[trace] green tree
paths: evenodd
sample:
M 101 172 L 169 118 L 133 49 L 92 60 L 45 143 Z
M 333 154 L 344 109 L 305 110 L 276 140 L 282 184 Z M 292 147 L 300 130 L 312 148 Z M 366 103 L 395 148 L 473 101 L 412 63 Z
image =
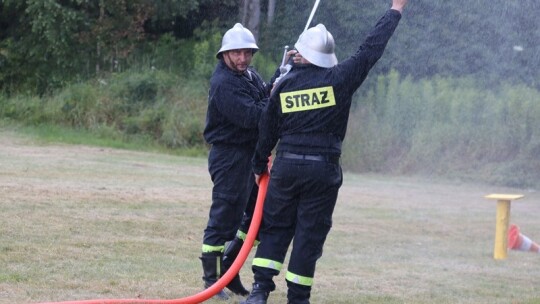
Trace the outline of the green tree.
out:
M 147 46 L 160 42 L 170 41 L 172 46 L 191 47 L 194 42 L 201 43 L 195 32 L 206 22 L 215 23 L 219 33 L 223 33 L 236 22 L 242 22 L 260 35 L 258 41 L 262 54 L 269 55 L 275 62 L 280 61 L 284 44 L 292 47 L 303 30 L 315 0 L 280 1 L 270 0 L 158 0 L 101 0 L 97 1 L 79 0 L 3 0 L 0 4 L 0 89 L 6 91 L 22 90 L 42 93 L 71 81 L 90 78 L 98 74 L 124 70 L 138 63 L 137 59 L 149 49 L 153 54 L 160 53 Z M 483 1 L 458 0 L 448 1 L 416 0 L 409 3 L 401 23 L 372 74 L 385 74 L 393 69 L 417 79 L 436 76 L 471 76 L 487 87 L 495 87 L 502 80 L 540 87 L 540 43 L 540 23 L 533 12 L 540 11 L 540 0 L 493 0 L 487 7 Z M 337 58 L 342 59 L 354 52 L 385 9 L 389 7 L 390 1 L 337 1 L 322 1 L 310 26 L 323 22 L 335 37 Z M 183 45 L 162 36 L 191 40 Z M 189 61 L 186 49 L 179 52 Z M 249 15 L 255 18 L 241 19 Z M 373 77 L 367 81 L 373 85 Z M 167 62 L 163 59 L 154 61 Z
M 197 0 L 188 1 L 112 0 L 103 1 L 67 0 L 62 1 L 48 0 L 27 0 L 23 1 L 7 0 L 0 4 L 1 11 L 0 18 L 0 62 L 2 69 L 0 73 L 0 90 L 24 90 L 42 94 L 52 88 L 60 87 L 69 82 L 88 78 L 106 71 L 120 71 L 126 64 L 131 54 L 147 37 L 144 24 L 159 14 L 164 17 L 177 16 L 185 16 L 192 10 L 197 8 Z

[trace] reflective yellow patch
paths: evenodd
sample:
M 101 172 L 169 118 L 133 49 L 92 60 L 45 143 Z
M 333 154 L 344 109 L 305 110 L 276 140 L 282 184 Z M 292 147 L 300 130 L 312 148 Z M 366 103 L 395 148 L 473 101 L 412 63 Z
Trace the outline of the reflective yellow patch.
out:
M 294 112 L 311 110 L 328 107 L 336 105 L 335 98 L 332 86 L 318 88 L 282 93 L 280 93 L 280 98 L 282 110 L 283 113 L 287 113 Z

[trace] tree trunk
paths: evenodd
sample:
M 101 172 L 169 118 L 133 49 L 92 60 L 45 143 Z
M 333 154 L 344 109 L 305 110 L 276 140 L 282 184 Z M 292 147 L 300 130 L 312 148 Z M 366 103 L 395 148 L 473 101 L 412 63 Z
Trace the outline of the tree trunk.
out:
M 99 77 L 100 71 L 101 51 L 101 38 L 99 34 L 98 35 L 96 45 L 96 75 L 98 75 Z M 99 15 L 98 22 L 101 26 L 105 13 L 105 7 L 104 0 L 100 0 L 99 4 L 99 8 L 100 12 Z
M 252 32 L 256 39 L 258 39 L 259 33 L 260 15 L 261 13 L 260 0 L 242 0 L 241 23 Z
M 268 26 L 272 25 L 274 18 L 275 12 L 276 0 L 269 0 L 268 3 L 267 21 Z

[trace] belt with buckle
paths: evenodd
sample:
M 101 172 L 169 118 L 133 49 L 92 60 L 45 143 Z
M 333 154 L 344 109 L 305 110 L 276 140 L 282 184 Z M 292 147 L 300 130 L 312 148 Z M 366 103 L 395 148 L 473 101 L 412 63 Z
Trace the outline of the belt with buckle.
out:
M 331 156 L 321 155 L 320 155 L 298 154 L 289 152 L 281 152 L 276 155 L 279 157 L 288 159 L 307 160 L 326 162 L 337 164 L 339 164 L 339 161 L 340 157 L 336 155 Z

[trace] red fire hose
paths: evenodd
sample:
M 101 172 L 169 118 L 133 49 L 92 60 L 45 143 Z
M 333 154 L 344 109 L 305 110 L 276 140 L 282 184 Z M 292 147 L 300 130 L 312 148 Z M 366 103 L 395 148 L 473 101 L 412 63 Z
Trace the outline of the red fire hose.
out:
M 143 299 L 102 299 L 75 301 L 51 302 L 37 303 L 40 304 L 114 304 L 135 303 L 158 304 L 194 304 L 204 302 L 226 287 L 238 272 L 246 260 L 254 243 L 261 223 L 263 210 L 264 200 L 266 195 L 269 178 L 268 174 L 263 174 L 260 181 L 259 190 L 252 220 L 244 243 L 237 257 L 227 272 L 214 284 L 200 293 L 190 296 L 184 298 L 167 300 Z

